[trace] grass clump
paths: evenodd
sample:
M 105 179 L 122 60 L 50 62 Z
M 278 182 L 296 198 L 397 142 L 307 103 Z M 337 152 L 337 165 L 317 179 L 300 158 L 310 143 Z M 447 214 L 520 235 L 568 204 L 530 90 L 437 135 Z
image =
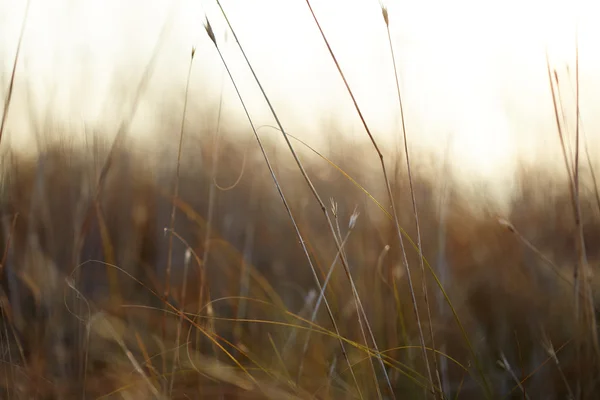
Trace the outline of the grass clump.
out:
M 437 359 L 443 390 L 427 378 L 416 322 L 411 316 L 412 300 L 392 220 L 357 185 L 368 181 L 369 169 L 335 155 L 305 164 L 308 175 L 333 162 L 355 181 L 346 180 L 339 171 L 313 179 L 316 190 L 331 200 L 330 209 L 339 244 L 329 235 L 317 208 L 306 201 L 311 192 L 293 169 L 278 174 L 318 275 L 320 290 L 307 268 L 307 261 L 263 162 L 254 153 L 260 149 L 242 149 L 222 138 L 219 179 L 239 178 L 238 164 L 245 152 L 247 172 L 231 190 L 212 190 L 214 174 L 182 158 L 177 199 L 167 189 L 173 175 L 170 167 L 151 169 L 131 151 L 117 152 L 101 195 L 97 200 L 93 191 L 100 165 L 81 150 L 52 146 L 33 159 L 13 154 L 4 167 L 2 191 L 2 301 L 3 391 L 7 396 L 45 398 L 120 396 L 181 398 L 219 394 L 243 398 L 318 398 L 387 397 L 387 379 L 397 397 L 422 397 L 430 386 L 447 397 L 480 398 L 486 393 L 463 336 L 466 332 L 495 398 L 572 394 L 578 380 L 587 394 L 594 390 L 593 358 L 583 370 L 575 353 L 571 265 L 578 260 L 572 237 L 577 229 L 569 215 L 569 191 L 541 170 L 523 169 L 508 212 L 500 221 L 493 206 L 468 194 L 448 178 L 441 229 L 440 190 L 432 175 L 416 167 L 413 173 L 413 192 L 418 205 L 422 251 L 438 277 L 444 273 L 444 289 L 465 331 L 461 331 L 446 302 L 432 308 L 427 330 L 433 332 L 435 345 L 424 343 L 428 359 Z M 584 236 L 590 265 L 597 265 L 598 213 L 594 192 L 581 189 Z M 400 172 L 390 184 L 399 210 L 409 210 L 413 201 L 407 176 Z M 365 341 L 355 303 L 358 294 L 380 352 Z M 399 213 L 399 223 L 409 238 L 417 235 L 413 213 Z M 352 291 L 340 261 L 338 246 L 342 247 L 357 292 Z M 419 248 L 406 247 L 408 267 L 419 269 Z M 422 283 L 420 274 L 414 274 L 414 286 L 426 284 L 432 296 L 440 290 L 433 278 Z M 168 253 L 172 255 L 169 298 L 164 297 Z M 383 360 L 388 377 L 369 365 L 369 358 Z M 173 243 L 167 236 L 173 204 L 178 210 L 172 225 Z M 353 378 L 339 346 L 341 340 L 354 373 Z M 423 293 L 415 290 L 418 305 L 426 304 Z M 86 211 L 95 200 L 94 214 L 86 221 Z M 331 317 L 322 304 L 323 295 L 329 300 Z M 386 190 L 373 188 L 376 198 Z

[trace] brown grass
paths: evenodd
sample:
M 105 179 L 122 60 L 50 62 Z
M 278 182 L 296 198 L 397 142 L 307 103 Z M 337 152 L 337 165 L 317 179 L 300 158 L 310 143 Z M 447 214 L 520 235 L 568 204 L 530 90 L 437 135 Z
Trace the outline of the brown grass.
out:
M 244 151 L 247 157 L 246 171 L 237 185 L 226 191 L 216 189 L 210 238 L 206 236 L 212 173 L 204 167 L 216 156 L 208 143 L 198 150 L 203 156 L 202 166 L 183 155 L 174 232 L 169 304 L 162 301 L 169 244 L 164 229 L 170 224 L 172 171 L 169 167 L 153 168 L 131 151 L 117 153 L 92 222 L 80 233 L 84 209 L 91 203 L 104 149 L 94 158 L 86 151 L 50 145 L 38 158 L 6 157 L 1 195 L 3 272 L 2 279 L 2 372 L 0 378 L 3 398 L 148 398 L 157 397 L 183 398 L 354 398 L 359 396 L 336 342 L 344 341 L 363 398 L 377 397 L 369 356 L 377 357 L 373 349 L 365 348 L 353 295 L 343 269 L 336 267 L 325 291 L 341 336 L 337 337 L 322 305 L 313 325 L 310 318 L 318 294 L 301 247 L 256 147 L 242 149 L 222 138 L 217 181 L 223 187 L 237 179 Z M 438 276 L 444 270 L 444 286 L 489 381 L 494 398 L 564 398 L 580 380 L 584 398 L 592 398 L 598 386 L 593 369 L 578 365 L 573 340 L 572 266 L 577 262 L 576 234 L 568 183 L 541 170 L 522 168 L 508 214 L 500 222 L 495 208 L 482 197 L 470 196 L 449 177 L 444 229 L 440 223 L 439 181 L 417 163 L 413 171 L 413 189 L 418 206 L 423 254 Z M 422 398 L 428 380 L 393 221 L 359 188 L 324 160 L 304 148 L 300 154 L 320 196 L 336 200 L 334 219 L 343 237 L 349 232 L 343 249 L 397 398 Z M 444 394 L 449 398 L 482 398 L 486 394 L 458 326 L 433 279 L 427 278 L 429 295 L 442 301 L 431 306 L 431 329 L 435 336 L 436 354 L 426 338 L 427 356 L 445 366 Z M 277 173 L 323 284 L 338 249 L 299 172 L 284 168 L 290 156 L 278 154 Z M 596 269 L 600 258 L 600 217 L 594 193 L 581 184 L 580 197 L 584 236 L 589 264 Z M 373 182 L 369 165 L 355 162 L 362 153 L 359 148 L 343 149 L 343 158 L 332 151 L 327 157 L 366 189 L 388 210 L 384 187 Z M 407 176 L 401 172 L 391 183 L 401 228 L 412 238 L 417 237 Z M 409 268 L 420 271 L 418 250 L 406 244 Z M 380 392 L 387 397 L 384 377 L 375 369 Z M 162 309 L 167 309 L 167 331 L 161 335 Z M 356 206 L 360 214 L 350 232 L 348 225 Z M 421 291 L 415 291 L 421 312 L 426 313 Z M 76 246 L 78 234 L 86 237 L 80 250 Z M 420 273 L 413 274 L 415 287 L 421 287 Z M 206 243 L 211 245 L 205 264 L 202 260 Z

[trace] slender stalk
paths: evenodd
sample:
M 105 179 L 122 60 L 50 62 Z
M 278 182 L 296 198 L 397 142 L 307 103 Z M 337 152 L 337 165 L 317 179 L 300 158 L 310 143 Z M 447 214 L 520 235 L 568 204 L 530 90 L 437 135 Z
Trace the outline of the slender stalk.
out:
M 386 8 L 382 5 L 382 12 L 386 27 L 387 35 L 393 66 L 398 99 L 399 104 L 400 116 L 406 161 L 410 192 L 417 234 L 417 242 L 419 253 L 420 266 L 422 275 L 422 288 L 427 311 L 430 338 L 431 342 L 431 348 L 436 349 L 433 330 L 432 318 L 428 294 L 425 267 L 423 257 L 422 240 L 415 194 L 412 176 L 405 120 L 401 91 L 400 87 L 397 67 L 389 25 L 389 16 Z M 443 394 L 443 387 L 440 375 L 440 371 L 437 362 L 437 358 L 434 353 L 433 362 L 434 360 L 434 368 L 438 385 Z
M 431 383 L 433 383 L 431 372 L 427 355 L 422 326 L 419 314 L 417 302 L 414 288 L 405 248 L 401 233 L 396 207 L 391 189 L 383 155 L 368 126 L 360 108 L 340 66 L 313 10 L 309 0 L 306 0 L 309 9 L 332 58 L 352 100 L 359 117 L 380 160 L 388 195 L 393 211 L 394 222 L 403 256 L 403 260 L 407 275 L 413 305 L 413 309 L 417 323 L 422 350 L 423 355 L 428 375 Z
M 8 117 L 12 96 L 14 89 L 14 83 L 16 74 L 16 70 L 18 65 L 20 54 L 21 47 L 24 34 L 27 22 L 30 5 L 30 0 L 28 0 L 26 4 L 25 11 L 22 24 L 15 55 L 13 62 L 12 70 L 8 88 L 4 104 L 4 108 L 1 122 L 0 123 L 0 142 L 1 142 L 4 132 L 6 124 Z
M 158 41 L 153 51 L 152 56 L 148 63 L 137 88 L 135 96 L 130 108 L 121 123 L 114 138 L 110 147 L 109 152 L 100 170 L 93 198 L 90 203 L 85 212 L 73 253 L 73 268 L 79 264 L 79 257 L 84 240 L 84 237 L 92 222 L 95 204 L 99 201 L 103 188 L 106 179 L 114 158 L 122 143 L 125 139 L 132 121 L 137 113 L 139 102 L 146 91 L 148 83 L 156 65 L 156 61 L 162 47 L 167 30 L 171 25 L 174 14 L 175 8 L 172 8 L 169 15 L 166 19 L 160 33 Z M 76 281 L 79 278 L 75 277 Z
M 310 322 L 315 323 L 317 315 L 320 305 L 323 300 L 325 296 L 325 291 L 329 283 L 335 266 L 339 259 L 340 253 L 338 252 L 331 265 L 329 269 L 325 279 L 311 315 Z M 305 356 L 308 350 L 311 334 L 312 331 L 308 331 L 303 347 L 298 374 L 297 381 L 298 382 L 302 374 L 303 369 Z M 352 230 L 349 230 L 341 242 L 344 247 L 348 239 Z
M 585 129 L 583 122 L 583 119 L 580 112 L 578 114 L 579 127 L 581 134 L 585 152 L 587 164 L 587 166 L 589 169 L 594 189 L 594 193 L 597 207 L 600 212 L 600 191 L 594 168 L 589 151 L 589 148 L 586 136 Z M 575 91 L 572 84 L 569 73 L 569 81 L 571 88 L 572 92 Z
M 221 74 L 221 87 L 219 105 L 217 116 L 216 127 L 214 139 L 214 154 L 211 167 L 211 183 L 209 187 L 207 216 L 206 225 L 206 235 L 204 241 L 200 279 L 199 285 L 197 314 L 200 315 L 203 309 L 203 302 L 206 296 L 207 304 L 210 300 L 210 293 L 206 281 L 206 270 L 209 258 L 215 205 L 217 183 L 216 178 L 219 164 L 218 160 L 220 152 L 220 137 L 222 116 L 223 96 L 224 74 Z M 196 331 L 196 344 L 200 349 L 200 343 L 201 337 L 199 331 Z M 217 347 L 213 345 L 213 349 L 216 359 L 219 360 L 219 353 Z M 212 328 L 214 332 L 214 323 L 211 319 Z M 199 382 L 198 387 L 201 391 L 201 383 Z M 222 393 L 219 398 L 223 398 Z
M 272 165 L 252 120 L 235 81 L 218 45 L 208 19 L 205 26 L 208 35 L 213 42 L 217 51 L 235 89 L 259 146 L 264 159 L 279 195 L 291 221 L 300 244 L 309 264 L 317 288 L 321 291 L 322 287 L 312 260 L 309 253 L 307 246 L 279 182 L 276 176 Z M 359 397 L 363 399 L 358 382 L 350 361 L 336 321 L 328 301 L 324 297 L 324 302 L 330 319 L 336 333 L 342 353 L 346 361 Z M 238 43 L 237 37 L 232 29 L 233 35 Z M 223 9 L 221 9 L 226 19 L 226 15 Z M 227 21 L 231 29 L 228 19 Z
M 187 279 L 190 261 L 191 259 L 191 251 L 188 249 L 186 249 L 184 263 L 184 270 L 182 286 L 181 304 L 184 305 L 186 300 L 187 284 Z M 179 362 L 179 351 L 176 351 L 171 370 L 170 376 L 171 375 L 168 392 L 169 398 L 173 398 L 173 388 L 176 374 L 175 373 L 176 366 Z M 180 344 L 180 340 L 182 331 L 182 327 L 184 320 L 183 316 L 184 314 L 184 309 L 182 309 L 177 326 L 176 340 L 175 344 L 175 348 L 179 350 Z
M 341 231 L 339 223 L 339 217 L 336 203 L 333 203 L 333 213 L 336 225 L 338 238 L 341 244 L 339 256 L 347 258 L 344 246 L 343 247 L 344 240 Z M 377 376 L 374 363 L 372 357 L 369 357 L 368 359 L 371 370 L 375 379 L 375 388 L 379 399 L 383 397 L 377 380 Z M 364 339 L 367 344 L 365 329 L 364 331 L 363 322 L 361 316 L 361 313 L 358 313 L 359 328 Z M 358 219 L 358 212 L 355 210 L 351 217 L 350 222 L 350 227 L 354 227 L 357 217 Z M 355 303 L 358 296 L 357 290 L 356 292 Z M 358 311 L 359 304 L 356 304 L 357 309 Z M 366 321 L 364 323 L 368 325 L 368 321 L 364 320 Z M 351 232 L 349 230 L 348 234 Z M 366 316 L 364 317 L 366 320 Z
M 136 90 L 134 99 L 130 108 L 121 122 L 114 139 L 99 172 L 95 188 L 88 205 L 84 207 L 81 223 L 76 231 L 76 237 L 72 253 L 72 268 L 76 270 L 74 277 L 75 283 L 79 282 L 79 275 L 80 271 L 76 267 L 80 264 L 79 260 L 86 236 L 96 214 L 95 210 L 100 201 L 101 196 L 108 173 L 123 141 L 125 140 L 131 124 L 138 110 L 139 102 L 146 91 L 148 83 L 156 65 L 156 61 L 164 42 L 165 35 L 171 24 L 174 14 L 175 7 L 172 7 L 170 12 L 163 25 L 157 42 L 154 48 L 151 58 L 147 64 Z M 77 330 L 81 329 L 78 325 Z
M 584 236 L 581 211 L 580 192 L 579 165 L 580 151 L 580 90 L 579 67 L 579 51 L 578 30 L 576 30 L 575 44 L 576 84 L 576 135 L 575 154 L 574 177 L 574 202 L 577 233 L 578 251 L 579 261 L 583 270 L 583 276 L 585 293 L 589 296 L 584 315 L 585 321 L 589 325 L 593 348 L 596 356 L 600 358 L 600 345 L 598 341 L 597 327 L 597 323 L 594 312 L 594 307 L 590 282 L 590 267 L 588 262 Z
M 581 217 L 581 211 L 579 197 L 579 179 L 578 175 L 579 143 L 579 68 L 578 43 L 576 43 L 576 127 L 576 136 L 575 161 L 572 172 L 568 159 L 562 126 L 560 122 L 557 101 L 556 91 L 553 81 L 548 54 L 546 52 L 546 63 L 554 110 L 555 118 L 563 156 L 568 176 L 568 180 L 577 236 L 575 245 L 577 249 L 578 261 L 574 266 L 573 271 L 574 299 L 576 326 L 578 341 L 576 348 L 576 357 L 578 368 L 584 368 L 581 364 L 582 358 L 582 341 L 582 323 L 589 322 L 592 345 L 596 354 L 600 355 L 595 319 L 588 278 L 589 267 L 585 247 Z M 589 298 L 581 308 L 579 294 L 581 289 Z M 576 389 L 579 398 L 581 386 L 580 378 L 578 373 Z
M 342 255 L 341 259 L 344 270 L 349 280 L 357 307 L 358 314 L 362 316 L 367 326 L 377 356 L 390 391 L 390 395 L 395 398 L 387 370 L 377 346 L 372 330 L 368 322 L 368 320 L 348 266 L 346 258 L 341 250 L 341 243 L 337 237 L 333 223 L 331 218 L 324 203 L 313 184 L 288 137 L 279 119 L 277 114 L 253 68 L 247 57 L 247 56 L 219 0 L 216 1 L 221 11 L 251 72 L 261 91 L 278 126 L 282 132 L 287 145 L 303 177 L 311 191 L 326 219 L 337 249 Z
M 169 228 L 170 232 L 174 232 L 174 228 L 176 216 L 176 205 L 175 201 L 179 196 L 180 177 L 181 171 L 181 159 L 184 140 L 185 125 L 185 121 L 187 113 L 189 88 L 192 69 L 195 52 L 195 48 L 193 48 L 191 52 L 191 56 L 188 68 L 184 98 L 184 102 L 180 126 L 180 131 L 177 158 L 175 178 L 173 193 L 173 199 L 170 217 Z M 171 283 L 172 264 L 173 242 L 173 234 L 171 233 L 169 235 L 167 265 L 165 275 L 165 289 L 163 294 L 165 303 L 169 302 Z M 166 323 L 167 311 L 165 308 L 165 312 L 163 315 L 162 333 L 164 341 L 166 334 Z M 167 367 L 164 363 L 162 367 Z
M 440 276 L 440 280 L 443 286 L 448 283 L 448 267 L 446 258 L 447 246 L 447 229 L 448 199 L 449 193 L 448 182 L 450 179 L 448 173 L 450 165 L 448 156 L 451 140 L 450 140 L 446 148 L 442 165 L 442 171 L 440 171 L 441 181 L 439 192 L 439 196 L 438 211 L 439 215 L 438 240 L 438 249 L 437 272 Z M 448 361 L 446 357 L 441 357 L 440 362 L 440 369 L 441 379 L 445 386 L 440 386 L 442 389 L 450 387 L 450 379 L 448 373 Z M 435 292 L 439 312 L 443 319 L 447 310 L 440 292 Z M 440 349 L 442 353 L 446 353 L 446 343 L 443 343 Z

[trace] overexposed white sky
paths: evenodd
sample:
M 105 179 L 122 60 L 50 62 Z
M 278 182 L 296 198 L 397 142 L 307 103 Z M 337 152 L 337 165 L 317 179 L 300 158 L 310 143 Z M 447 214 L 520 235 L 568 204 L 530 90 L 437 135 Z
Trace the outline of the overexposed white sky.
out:
M 600 103 L 600 26 L 597 22 L 600 10 L 595 1 L 539 0 L 478 1 L 474 0 L 384 0 L 389 10 L 390 28 L 401 81 L 410 146 L 443 152 L 450 138 L 456 164 L 490 177 L 508 173 L 517 153 L 558 156 L 559 147 L 545 62 L 546 48 L 559 76 L 567 119 L 574 123 L 575 34 L 577 25 L 580 51 L 581 114 L 591 150 L 598 148 L 600 120 L 596 105 Z M 60 122 L 79 134 L 97 127 L 111 135 L 131 107 L 134 94 L 164 28 L 166 33 L 161 42 L 152 76 L 139 104 L 131 135 L 151 144 L 180 118 L 191 48 L 197 48 L 192 71 L 189 120 L 192 126 L 214 126 L 216 107 L 222 93 L 225 117 L 232 123 L 246 124 L 242 109 L 217 55 L 202 26 L 207 14 L 220 46 L 234 74 L 257 125 L 274 123 L 214 0 L 31 0 L 8 127 L 8 142 L 14 146 L 31 147 L 31 134 L 36 127 Z M 304 0 L 225 0 L 221 1 L 257 73 L 287 129 L 318 147 L 327 136 L 326 123 L 331 122 L 352 141 L 364 142 L 366 135 Z M 369 124 L 379 141 L 393 144 L 400 133 L 398 104 L 387 35 L 378 0 L 314 0 L 310 1 L 337 56 Z M 26 0 L 0 0 L 0 94 L 6 92 L 25 8 Z

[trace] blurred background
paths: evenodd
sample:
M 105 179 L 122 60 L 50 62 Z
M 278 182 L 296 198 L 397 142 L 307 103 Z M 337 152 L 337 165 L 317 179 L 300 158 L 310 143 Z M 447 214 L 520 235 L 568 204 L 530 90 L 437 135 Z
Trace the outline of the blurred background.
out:
M 595 398 L 600 359 L 597 330 L 600 248 L 600 201 L 596 178 L 599 157 L 600 31 L 594 1 L 435 1 L 317 0 L 309 1 L 387 163 L 389 191 L 378 159 L 305 0 L 223 0 L 223 6 L 239 40 L 323 203 L 319 204 L 303 178 L 216 1 L 116 0 L 0 0 L 0 95 L 12 94 L 1 144 L 0 321 L 0 398 L 191 398 L 320 398 L 577 398 Z M 407 171 L 394 69 L 395 60 L 401 89 L 412 176 Z M 572 179 L 576 153 L 577 48 L 580 113 L 579 174 Z M 220 54 L 230 70 L 266 152 L 262 154 Z M 204 30 L 208 19 L 220 53 Z M 9 88 L 19 42 L 20 51 L 11 92 Z M 119 131 L 123 140 L 112 154 L 110 149 Z M 95 192 L 99 176 L 105 179 L 101 195 Z M 388 10 L 390 41 L 381 8 Z M 108 158 L 112 163 L 104 176 L 99 173 Z
M 574 121 L 575 42 L 578 35 L 581 115 L 590 149 L 597 149 L 598 114 L 594 110 L 600 86 L 600 56 L 594 46 L 600 34 L 593 1 L 531 0 L 484 4 L 469 0 L 451 2 L 430 0 L 422 1 L 384 1 L 388 9 L 391 34 L 405 106 L 407 130 L 411 146 L 443 154 L 449 146 L 456 165 L 486 176 L 506 178 L 517 156 L 536 159 L 560 156 L 546 65 L 546 53 L 559 78 L 565 118 L 572 128 Z M 234 89 L 202 24 L 208 16 L 218 42 L 257 126 L 274 122 L 215 1 L 84 1 L 56 0 L 31 2 L 23 38 L 5 144 L 31 149 L 37 121 L 49 119 L 68 126 L 81 137 L 88 130 L 101 129 L 109 136 L 131 109 L 133 100 L 138 103 L 129 135 L 149 146 L 173 139 L 163 129 L 181 113 L 191 49 L 196 48 L 190 84 L 187 136 L 198 136 L 199 126 L 215 124 L 218 104 L 222 101 L 223 113 L 229 123 L 244 127 L 239 141 L 251 135 Z M 249 58 L 287 130 L 321 149 L 327 141 L 328 129 L 337 129 L 348 141 L 366 142 L 366 135 L 305 2 L 264 0 L 248 1 L 232 0 L 222 3 Z M 401 132 L 393 67 L 379 2 L 375 0 L 315 0 L 311 3 L 355 94 L 369 125 L 379 141 L 399 145 Z M 7 88 L 27 1 L 1 1 L 0 6 L 0 48 L 3 94 Z M 142 94 L 136 98 L 139 84 L 148 68 L 150 76 Z

